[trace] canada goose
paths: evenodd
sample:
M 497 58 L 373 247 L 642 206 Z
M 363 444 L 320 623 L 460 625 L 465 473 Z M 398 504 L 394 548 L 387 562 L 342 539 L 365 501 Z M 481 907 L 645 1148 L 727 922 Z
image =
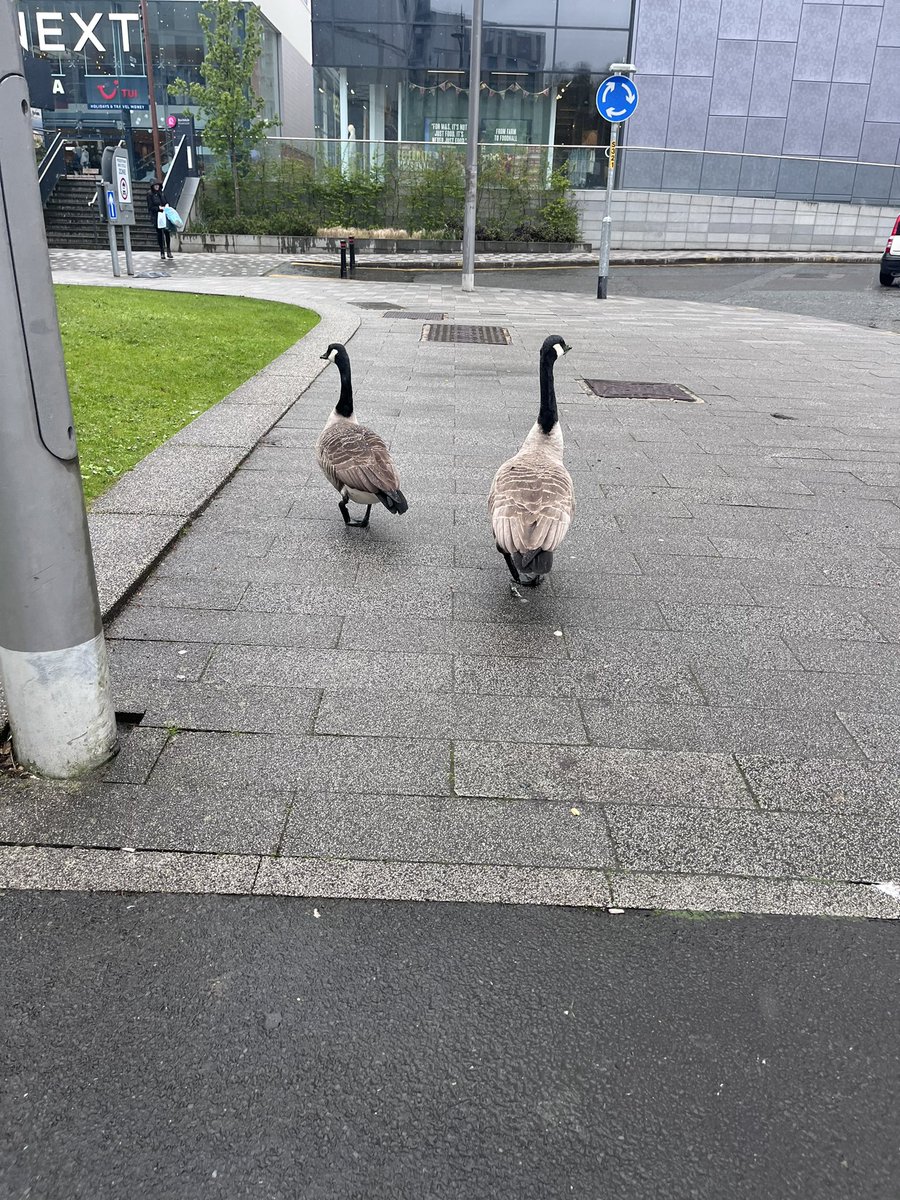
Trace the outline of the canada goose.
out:
M 536 586 L 552 568 L 553 554 L 563 541 L 575 511 L 574 484 L 563 462 L 563 439 L 558 420 L 553 371 L 556 359 L 570 349 L 562 337 L 554 335 L 544 339 L 540 353 L 540 407 L 537 421 L 528 434 L 519 452 L 500 467 L 492 483 L 488 504 L 497 549 L 504 557 L 514 582 L 530 587 Z
M 331 343 L 321 358 L 335 363 L 340 373 L 341 389 L 339 400 L 317 441 L 316 450 L 318 462 L 324 474 L 341 495 L 339 509 L 346 525 L 364 528 L 368 525 L 371 507 L 380 502 L 389 512 L 399 515 L 407 512 L 408 502 L 399 488 L 399 479 L 385 442 L 371 430 L 358 424 L 353 409 L 353 399 L 349 356 L 343 344 Z M 347 505 L 348 499 L 367 507 L 364 519 L 357 521 L 351 520 Z

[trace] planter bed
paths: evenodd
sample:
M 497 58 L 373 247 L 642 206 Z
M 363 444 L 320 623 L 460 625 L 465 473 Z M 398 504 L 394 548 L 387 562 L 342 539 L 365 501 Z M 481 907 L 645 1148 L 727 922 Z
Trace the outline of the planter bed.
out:
M 181 252 L 215 253 L 304 254 L 316 250 L 338 253 L 340 239 L 313 237 L 265 236 L 237 234 L 183 234 L 180 239 Z M 355 241 L 356 251 L 384 254 L 436 253 L 461 254 L 461 242 L 452 240 L 406 239 L 380 239 L 360 238 Z M 518 254 L 544 254 L 567 253 L 590 250 L 588 243 L 576 243 L 497 241 L 476 241 L 475 248 L 477 253 Z

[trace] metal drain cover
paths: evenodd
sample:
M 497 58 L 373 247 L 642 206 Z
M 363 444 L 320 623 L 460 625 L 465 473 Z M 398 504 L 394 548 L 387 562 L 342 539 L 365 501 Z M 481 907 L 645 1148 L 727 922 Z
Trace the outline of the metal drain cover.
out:
M 432 322 L 443 321 L 447 318 L 447 314 L 443 312 L 425 312 L 407 311 L 392 311 L 383 313 L 384 317 L 399 319 L 402 318 Z
M 702 403 L 701 399 L 683 386 L 674 383 L 642 382 L 615 380 L 585 379 L 584 384 L 598 397 L 612 399 L 623 399 L 667 401 L 679 401 L 691 403 Z
M 461 343 L 495 345 L 510 345 L 511 340 L 508 330 L 499 326 L 477 325 L 448 324 L 427 324 L 423 325 L 422 340 L 427 341 L 447 343 Z
M 137 278 L 153 279 L 164 278 L 170 278 L 169 273 L 162 271 L 146 271 L 144 272 L 137 272 L 135 276 Z
M 365 301 L 360 302 L 350 302 L 351 305 L 362 309 L 379 310 L 399 310 L 401 306 L 387 302 Z

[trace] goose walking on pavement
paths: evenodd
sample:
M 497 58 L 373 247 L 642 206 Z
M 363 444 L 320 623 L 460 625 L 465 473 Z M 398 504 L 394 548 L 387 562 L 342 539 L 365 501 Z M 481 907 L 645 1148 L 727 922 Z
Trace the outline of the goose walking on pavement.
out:
M 335 363 L 340 373 L 341 387 L 339 400 L 317 441 L 316 450 L 318 462 L 326 477 L 340 494 L 339 509 L 346 525 L 363 528 L 367 527 L 372 506 L 381 503 L 391 514 L 400 515 L 407 512 L 408 504 L 399 486 L 399 478 L 387 446 L 383 440 L 369 428 L 358 424 L 354 411 L 350 361 L 346 348 L 341 343 L 332 343 L 321 357 Z M 367 507 L 362 520 L 350 519 L 348 500 Z
M 559 423 L 553 373 L 556 360 L 570 349 L 562 337 L 553 334 L 544 340 L 540 353 L 540 405 L 537 421 L 528 434 L 519 452 L 500 466 L 492 483 L 488 503 L 493 533 L 498 551 L 503 555 L 515 584 L 531 587 L 539 585 L 552 568 L 554 554 L 566 535 L 575 511 L 574 484 L 563 462 L 563 438 Z

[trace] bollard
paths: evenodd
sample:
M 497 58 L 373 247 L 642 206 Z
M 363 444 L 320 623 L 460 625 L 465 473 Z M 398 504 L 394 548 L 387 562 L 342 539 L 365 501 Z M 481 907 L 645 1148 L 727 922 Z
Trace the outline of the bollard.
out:
M 345 239 L 340 239 L 340 278 L 347 278 L 347 244 Z
M 355 244 L 355 238 L 351 236 L 349 239 L 349 269 L 351 273 L 355 272 L 356 267 Z

